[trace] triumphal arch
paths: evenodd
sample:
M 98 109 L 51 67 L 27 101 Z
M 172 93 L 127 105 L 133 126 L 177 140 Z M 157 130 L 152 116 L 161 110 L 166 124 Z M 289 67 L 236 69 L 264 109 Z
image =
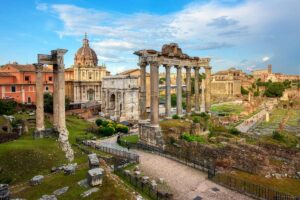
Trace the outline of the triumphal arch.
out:
M 139 103 L 139 115 L 140 120 L 139 125 L 139 132 L 140 142 L 145 144 L 163 148 L 164 144 L 161 130 L 159 126 L 159 67 L 162 66 L 166 69 L 166 85 L 165 118 L 171 118 L 171 96 L 170 71 L 172 67 L 176 68 L 177 74 L 176 82 L 177 106 L 176 111 L 179 116 L 183 114 L 182 101 L 182 70 L 185 69 L 186 75 L 186 114 L 190 114 L 192 110 L 191 81 L 192 70 L 194 70 L 194 75 L 195 79 L 194 86 L 195 90 L 194 109 L 195 112 L 210 112 L 211 98 L 211 75 L 210 58 L 191 57 L 183 52 L 176 43 L 162 45 L 162 51 L 150 50 L 152 49 L 144 50 L 140 50 L 133 53 L 139 57 L 139 64 L 141 71 L 141 77 Z M 146 101 L 146 69 L 149 64 L 150 66 L 151 98 L 150 121 L 147 120 Z M 201 85 L 201 104 L 200 106 L 199 79 L 199 71 L 201 68 L 205 68 L 205 79 Z

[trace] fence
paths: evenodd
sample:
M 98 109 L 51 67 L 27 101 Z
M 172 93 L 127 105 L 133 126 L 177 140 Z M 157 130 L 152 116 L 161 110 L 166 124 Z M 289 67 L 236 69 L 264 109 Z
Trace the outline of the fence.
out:
M 208 178 L 211 180 L 223 186 L 236 191 L 245 195 L 250 196 L 256 199 L 273 200 L 300 200 L 300 197 L 298 197 L 280 192 L 277 191 L 266 187 L 248 182 L 226 174 L 217 174 L 214 172 L 210 172 Z
M 156 185 L 151 185 L 151 182 L 143 180 L 141 177 L 135 176 L 134 175 L 127 172 L 122 168 L 120 168 L 116 170 L 115 173 L 126 181 L 131 185 L 137 190 L 140 192 L 145 194 L 152 199 L 157 200 L 169 200 L 173 199 L 173 194 L 158 190 Z
M 101 151 L 103 151 L 107 153 L 111 154 L 124 158 L 128 159 L 129 161 L 139 163 L 139 155 L 123 150 L 107 146 L 99 144 L 95 144 L 94 142 L 90 141 L 83 141 L 83 144 L 90 146 Z

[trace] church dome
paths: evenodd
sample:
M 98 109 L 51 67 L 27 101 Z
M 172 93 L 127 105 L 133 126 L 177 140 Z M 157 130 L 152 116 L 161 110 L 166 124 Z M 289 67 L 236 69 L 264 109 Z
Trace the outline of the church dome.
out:
M 97 66 L 98 62 L 98 60 L 97 56 L 95 52 L 91 47 L 90 49 L 89 43 L 89 39 L 88 41 L 87 36 L 85 33 L 85 37 L 83 40 L 83 46 L 77 50 L 77 52 L 74 59 L 75 65 L 80 66 L 90 66 L 94 67 Z

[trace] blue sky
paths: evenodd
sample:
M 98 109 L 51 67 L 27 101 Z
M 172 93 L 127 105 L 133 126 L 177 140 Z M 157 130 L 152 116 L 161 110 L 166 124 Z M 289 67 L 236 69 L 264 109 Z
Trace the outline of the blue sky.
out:
M 2 0 L 0 10 L 0 64 L 16 61 L 23 64 L 36 62 L 36 53 L 48 53 L 51 49 L 60 48 L 65 48 L 69 50 L 65 57 L 66 67 L 71 67 L 75 52 L 81 45 L 81 41 L 85 32 L 87 32 L 92 46 L 98 55 L 100 64 L 105 63 L 109 70 L 114 73 L 131 68 L 136 68 L 137 57 L 132 54 L 135 50 L 149 48 L 159 50 L 164 43 L 177 42 L 184 52 L 192 56 L 209 57 L 213 58 L 211 64 L 214 71 L 235 67 L 248 71 L 264 67 L 270 62 L 273 66 L 273 71 L 294 74 L 300 74 L 300 13 L 300 0 L 198 0 L 194 1 L 186 0 L 90 0 L 17 0 L 12 1 Z

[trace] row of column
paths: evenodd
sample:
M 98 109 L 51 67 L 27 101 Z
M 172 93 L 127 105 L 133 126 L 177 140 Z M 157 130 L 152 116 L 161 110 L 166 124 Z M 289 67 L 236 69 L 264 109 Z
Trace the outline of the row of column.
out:
M 211 99 L 210 91 L 210 87 L 211 67 L 206 67 L 205 70 L 206 78 L 202 82 L 202 102 L 200 110 L 199 97 L 199 73 L 200 67 L 193 67 L 195 74 L 195 80 L 194 84 L 195 94 L 195 111 L 197 112 L 202 111 L 200 112 L 210 111 L 210 97 Z M 150 66 L 150 71 L 151 105 L 151 125 L 158 125 L 159 117 L 159 66 L 158 62 L 152 61 L 154 62 L 149 62 Z M 140 93 L 140 119 L 144 120 L 147 119 L 146 102 L 146 69 L 147 63 L 140 63 L 141 72 Z M 166 84 L 165 91 L 166 95 L 165 108 L 165 116 L 170 119 L 171 115 L 171 86 L 170 73 L 171 65 L 164 65 L 166 72 Z M 182 66 L 174 66 L 177 70 L 176 84 L 177 86 L 176 90 L 177 96 L 177 115 L 182 115 Z M 192 67 L 185 67 L 186 71 L 186 113 L 190 114 L 192 109 L 191 100 L 191 73 Z

